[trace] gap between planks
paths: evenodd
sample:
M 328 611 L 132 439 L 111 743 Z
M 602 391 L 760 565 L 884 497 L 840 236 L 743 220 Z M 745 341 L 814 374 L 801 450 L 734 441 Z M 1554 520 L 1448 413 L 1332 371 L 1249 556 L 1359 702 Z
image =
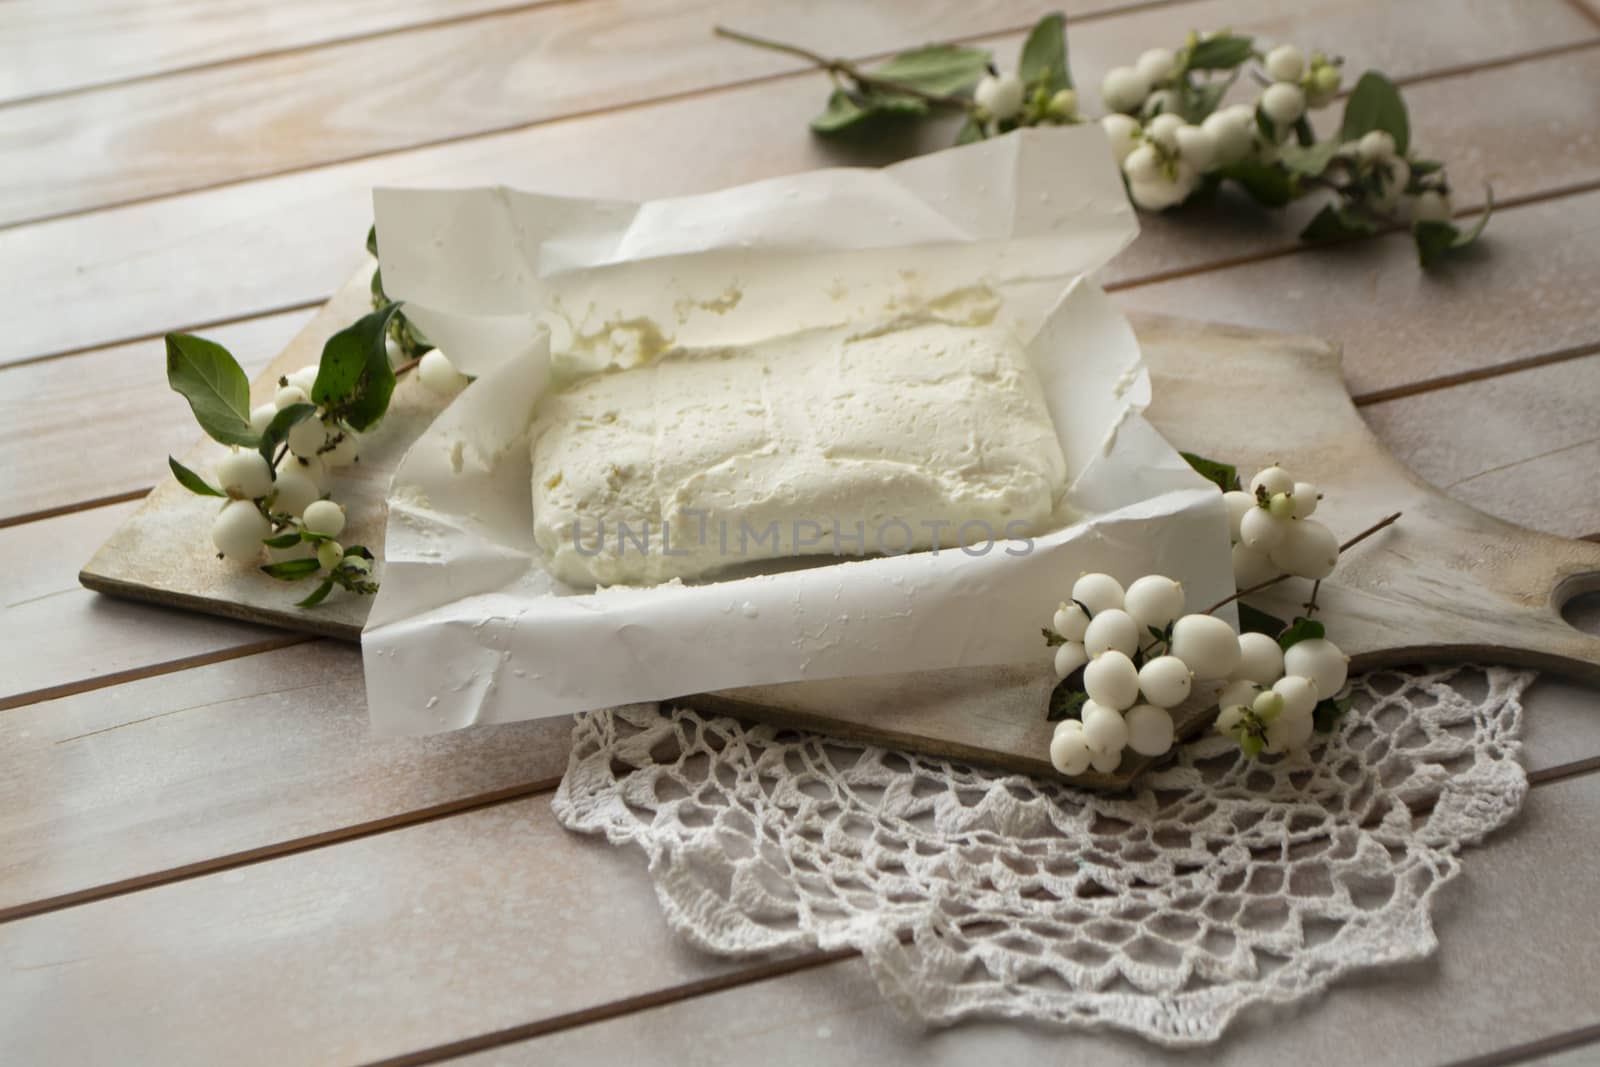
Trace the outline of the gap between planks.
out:
M 638 108 L 716 95 L 727 91 L 769 84 L 818 73 L 814 68 L 806 67 L 658 94 L 626 102 L 573 111 L 524 122 L 514 122 L 459 135 L 426 139 L 401 146 L 323 160 L 313 164 L 263 171 L 228 180 L 209 182 L 181 190 L 124 198 L 84 208 L 45 213 L 0 224 L 0 233 L 34 224 L 99 213 L 267 179 L 382 158 L 402 152 L 459 144 L 558 123 L 581 120 Z M 1559 56 L 1600 46 L 1600 36 L 1529 50 L 1517 54 L 1439 68 L 1395 79 L 1400 88 Z M 1092 12 L 1070 19 L 1071 24 L 1082 24 L 1191 3 L 1196 0 L 1145 0 L 1127 6 Z M 1025 25 L 952 36 L 947 43 L 961 44 L 1022 35 L 1031 27 Z M 880 62 L 900 52 L 899 48 L 850 58 L 859 64 Z M 237 59 L 218 63 L 219 67 L 242 61 Z M 1336 99 L 1348 97 L 1348 87 Z
M 1552 1035 L 1533 1041 L 1450 1063 L 1443 1067 L 1503 1067 L 1526 1062 L 1534 1058 L 1577 1049 L 1600 1041 L 1600 1023 Z

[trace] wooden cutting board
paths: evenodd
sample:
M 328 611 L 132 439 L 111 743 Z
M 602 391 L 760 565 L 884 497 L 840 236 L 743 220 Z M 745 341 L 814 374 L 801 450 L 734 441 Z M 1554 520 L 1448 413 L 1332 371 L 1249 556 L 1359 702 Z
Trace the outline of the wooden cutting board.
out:
M 1600 685 L 1600 638 L 1573 629 L 1560 616 L 1560 605 L 1574 594 L 1600 588 L 1600 545 L 1543 535 L 1490 517 L 1439 493 L 1390 456 L 1362 421 L 1344 388 L 1336 346 L 1319 339 L 1141 314 L 1132 319 L 1155 382 L 1151 419 L 1175 446 L 1255 469 L 1275 461 L 1324 488 L 1326 520 L 1342 540 L 1395 510 L 1402 520 L 1347 554 L 1319 597 L 1336 641 L 1352 656 L 1354 669 L 1445 660 L 1532 666 Z M 680 703 L 763 722 L 793 726 L 1031 774 L 1054 775 L 1047 756 L 1051 727 L 1042 712 L 1054 679 L 1042 641 L 1037 662 L 1012 668 L 968 669 L 756 687 L 685 696 Z M 79 575 L 84 585 L 107 594 L 357 641 L 370 601 L 337 594 L 313 610 L 292 606 L 307 591 L 215 560 L 206 537 L 216 500 L 196 497 L 165 477 L 140 508 L 96 553 Z M 381 556 L 383 501 L 391 471 L 442 405 L 412 380 L 398 388 L 391 410 L 335 491 L 353 515 L 342 542 L 366 544 Z M 367 311 L 370 268 L 362 270 L 283 351 L 253 387 L 254 403 L 269 399 L 280 375 L 317 361 L 326 338 Z M 1251 601 L 1281 618 L 1291 617 L 1308 590 L 1305 582 L 1288 582 Z M 1088 787 L 1122 787 L 1150 762 L 1130 754 L 1116 774 L 1078 779 Z M 1178 716 L 1180 734 L 1202 729 L 1210 716 L 1198 699 Z M 209 469 L 221 448 L 202 440 L 183 460 L 197 470 Z

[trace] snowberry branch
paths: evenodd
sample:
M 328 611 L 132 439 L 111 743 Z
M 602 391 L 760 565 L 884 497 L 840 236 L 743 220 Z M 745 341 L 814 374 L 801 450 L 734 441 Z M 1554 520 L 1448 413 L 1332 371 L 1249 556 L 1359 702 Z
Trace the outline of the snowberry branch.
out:
M 1245 597 L 1272 587 L 1296 575 L 1285 573 L 1237 591 L 1205 609 L 1203 614 L 1212 614 L 1228 604 Z M 1394 512 L 1342 543 L 1338 548 L 1341 554 L 1397 521 L 1401 516 L 1402 512 Z M 1320 578 L 1315 585 L 1320 586 Z M 1312 598 L 1314 603 L 1315 591 Z
M 908 95 L 933 105 L 967 111 L 973 110 L 974 102 L 966 97 L 951 94 L 931 92 L 910 83 L 874 75 L 843 59 L 829 58 L 808 49 L 718 25 L 713 28 L 714 34 L 738 42 L 795 56 L 806 60 L 818 68 L 834 75 L 843 75 L 865 88 L 891 93 Z

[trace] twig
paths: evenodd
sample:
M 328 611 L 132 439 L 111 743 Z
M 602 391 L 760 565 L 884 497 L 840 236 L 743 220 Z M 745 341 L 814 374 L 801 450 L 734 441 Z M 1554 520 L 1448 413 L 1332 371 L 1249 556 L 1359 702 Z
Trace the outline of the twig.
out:
M 1229 603 L 1268 588 L 1295 576 L 1288 574 L 1283 574 L 1242 590 L 1222 599 L 1205 610 L 1202 614 L 1211 614 Z M 1391 525 L 1399 519 L 1402 513 L 1396 512 L 1384 518 L 1365 530 L 1354 536 L 1339 546 L 1341 554 L 1381 530 Z
M 796 56 L 833 75 L 844 75 L 863 87 L 910 96 L 934 105 L 970 111 L 976 106 L 967 97 L 929 92 L 920 88 L 867 73 L 852 63 L 843 59 L 829 58 L 805 48 L 742 32 L 719 25 L 713 28 L 716 35 L 745 44 Z

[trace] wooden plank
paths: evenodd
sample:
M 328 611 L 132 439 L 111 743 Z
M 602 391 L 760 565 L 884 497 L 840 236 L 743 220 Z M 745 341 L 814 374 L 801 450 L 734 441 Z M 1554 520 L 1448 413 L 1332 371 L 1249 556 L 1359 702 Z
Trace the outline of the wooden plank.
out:
M 571 1025 L 630 998 L 668 998 L 763 970 L 698 954 L 672 938 L 661 921 L 639 856 L 560 831 L 541 796 L 14 921 L 0 926 L 0 1026 L 18 1062 L 161 1058 L 165 1063 L 352 1061 L 404 1054 L 514 1027 Z M 1466 857 L 1468 877 L 1443 898 L 1439 919 L 1445 948 L 1441 962 L 1343 985 L 1293 1027 L 1271 1019 L 1241 1028 L 1234 1040 L 1250 1051 L 1260 1046 L 1343 1053 L 1344 1043 L 1302 1040 L 1313 1026 L 1353 1035 L 1352 1019 L 1375 1018 L 1362 1042 L 1396 1037 L 1401 1018 L 1414 1033 L 1418 1007 L 1453 1024 L 1439 1029 L 1459 1046 L 1554 1026 L 1591 1007 L 1598 955 L 1571 925 L 1597 872 L 1592 852 L 1569 847 L 1600 814 L 1600 775 L 1537 788 L 1518 822 Z M 760 1042 L 760 1031 L 838 1009 L 822 989 L 791 979 L 734 995 L 783 993 L 782 1011 L 726 1013 L 718 1024 L 656 1030 L 660 1052 L 679 1040 Z M 920 1049 L 933 1055 L 939 1041 L 1025 1039 L 1030 1032 L 1009 1025 L 949 1030 Z M 868 1029 L 903 1042 L 872 990 L 854 985 L 849 1003 L 873 1013 Z M 561 1040 L 585 1041 L 581 1029 Z
M 316 642 L 19 708 L 0 716 L 0 750 L 7 770 L 0 777 L 0 919 L 200 866 L 226 863 L 422 818 L 499 796 L 552 787 L 567 763 L 571 717 L 470 730 L 427 738 L 382 739 L 369 734 L 360 651 L 342 643 Z
M 504 0 L 288 0 L 180 0 L 176 3 L 150 0 L 92 0 L 65 5 L 51 0 L 7 0 L 0 30 L 0 103 L 98 86 L 257 55 L 363 37 L 530 4 Z
M 8 328 L 0 338 L 0 363 L 324 300 L 359 263 L 373 186 L 505 183 L 573 194 L 635 198 L 674 195 L 839 163 L 884 161 L 885 155 L 854 154 L 817 141 L 803 132 L 823 90 L 818 78 L 806 76 L 218 189 L 0 232 L 0 293 L 27 293 L 5 310 Z M 1539 194 L 1600 178 L 1600 146 L 1589 130 L 1600 83 L 1593 51 L 1408 88 L 1414 124 L 1428 147 L 1453 161 L 1465 204 L 1492 178 L 1501 198 Z M 1244 207 L 1219 218 L 1202 213 L 1143 218 L 1143 235 L 1112 267 L 1107 280 L 1119 283 L 1294 246 L 1298 220 Z M 1128 25 L 1154 19 L 1158 11 L 1085 24 L 1074 32 L 1079 50 L 1116 57 L 1140 46 Z M 1352 25 L 1341 42 L 1373 40 L 1388 33 L 1383 19 Z M 921 141 L 881 145 L 880 149 L 911 151 L 948 143 L 948 132 L 926 131 Z M 1170 22 L 1145 28 L 1145 41 L 1172 33 Z M 1418 69 L 1404 64 L 1390 68 L 1403 75 Z M 1128 41 L 1107 40 L 1117 26 Z M 115 257 L 85 252 L 115 248 Z
M 1600 775 L 1534 789 L 1516 823 L 1463 856 L 1465 874 L 1441 896 L 1436 913 L 1440 952 L 1427 962 L 1346 979 L 1298 1010 L 1249 1013 L 1199 1059 L 1238 1067 L 1292 1062 L 1308 1067 L 1362 1063 L 1440 1063 L 1497 1050 L 1594 1022 L 1594 990 L 1600 979 L 1600 945 L 1590 924 L 1573 922 L 1591 908 L 1585 894 L 1600 872 L 1594 852 L 1570 847 L 1600 815 Z M 931 1031 L 904 1021 L 880 998 L 862 960 L 854 959 L 494 1049 L 456 1062 L 476 1066 L 562 1062 L 733 1062 L 783 1065 L 816 1063 L 820 1054 L 835 1062 L 952 1064 L 977 1062 L 1053 1062 L 1069 1042 L 1074 1062 L 1114 1065 L 1194 1063 L 1196 1051 L 1165 1051 L 1120 1034 L 1057 1031 L 1002 1022 L 977 1022 Z
M 1425 273 L 1417 269 L 1411 237 L 1404 233 L 1127 289 L 1116 296 L 1123 308 L 1211 318 L 1251 327 L 1300 330 L 1338 338 L 1343 343 L 1345 378 L 1353 395 L 1392 388 L 1451 373 L 1491 367 L 1531 354 L 1580 348 L 1600 340 L 1592 311 L 1596 238 L 1600 233 L 1600 191 L 1512 209 L 1497 217 L 1478 248 Z
M 40 691 L 87 685 L 168 663 L 262 646 L 276 646 L 294 637 L 262 627 L 104 598 L 81 587 L 76 576 L 81 562 L 132 512 L 134 504 L 119 504 L 0 529 L 0 558 L 9 561 L 0 614 L 0 708 L 9 707 Z
M 801 69 L 794 57 L 738 46 L 711 37 L 711 26 L 731 20 L 779 39 L 859 55 L 882 53 L 928 41 L 1020 30 L 1036 17 L 1036 8 L 1010 0 L 941 3 L 889 10 L 834 0 L 824 8 L 769 7 L 756 14 L 731 0 L 595 0 L 539 8 L 282 55 L 273 55 L 88 93 L 15 105 L 0 111 L 0 140 L 13 142 L 13 181 L 0 194 L 0 224 L 48 217 L 496 131 Z M 1158 41 L 1177 43 L 1174 27 L 1223 26 L 1323 40 L 1358 67 L 1404 57 L 1412 72 L 1497 58 L 1595 36 L 1595 28 L 1562 0 L 1525 0 L 1513 10 L 1493 0 L 1473 0 L 1471 11 L 1441 0 L 1423 0 L 1404 11 L 1402 25 L 1431 27 L 1427 34 L 1398 34 L 1387 4 L 1313 0 L 1202 0 L 1178 8 L 1113 19 L 1117 49 L 1101 48 L 1094 29 L 1086 27 L 1074 56 L 1082 85 L 1097 85 L 1101 71 Z M 1381 33 L 1341 34 L 1377 17 Z
M 1366 406 L 1362 414 L 1380 438 L 1405 457 L 1414 471 L 1455 498 L 1513 522 L 1565 536 L 1582 538 L 1600 532 L 1600 496 L 1584 489 L 1594 484 L 1594 471 L 1600 468 L 1600 415 L 1594 404 L 1600 393 L 1600 353 L 1559 363 Z
M 163 456 L 181 454 L 193 444 L 196 428 L 185 401 L 166 386 L 163 341 L 156 339 L 96 350 L 79 356 L 0 368 L 0 525 L 33 513 L 71 506 L 79 502 L 141 490 L 168 476 Z M 254 378 L 314 314 L 308 310 L 245 320 L 206 331 L 206 336 L 227 347 Z

